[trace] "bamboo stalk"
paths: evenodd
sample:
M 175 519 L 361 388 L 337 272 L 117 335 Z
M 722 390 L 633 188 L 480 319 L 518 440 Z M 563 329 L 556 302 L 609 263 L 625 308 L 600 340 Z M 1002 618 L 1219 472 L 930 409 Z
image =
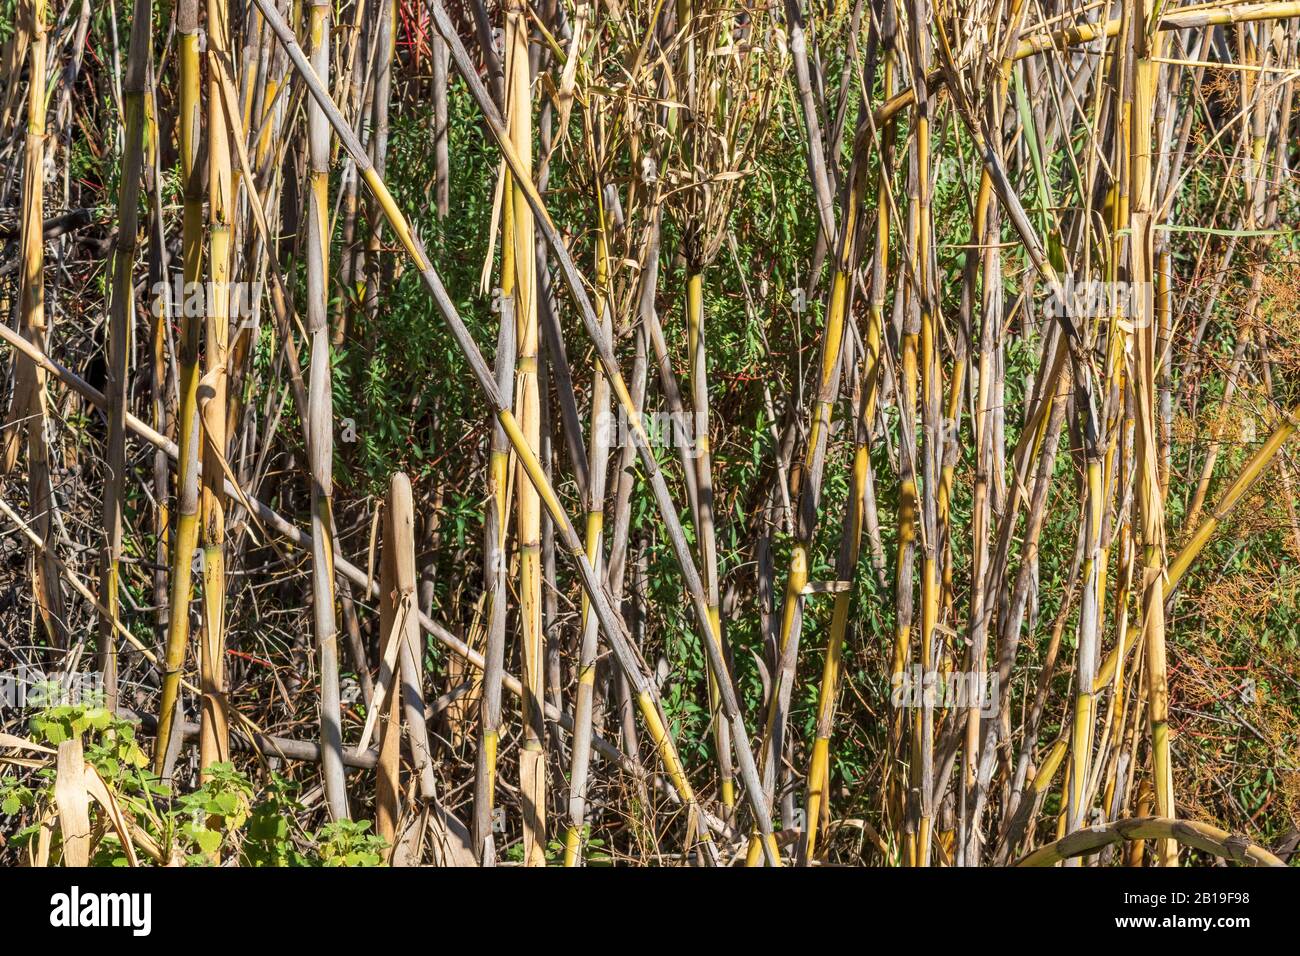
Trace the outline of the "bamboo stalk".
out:
M 694 421 L 691 465 L 695 471 L 697 535 L 710 623 L 709 638 L 724 657 L 726 652 L 721 629 L 720 599 L 709 425 L 710 418 L 703 299 L 703 264 L 689 268 L 686 281 L 685 312 L 688 337 L 688 359 Z M 719 704 L 719 680 L 729 680 L 725 673 L 719 675 L 710 664 L 707 668 L 708 696 L 715 741 L 715 757 L 719 766 L 719 784 L 724 813 L 730 814 L 734 805 L 734 780 L 731 767 L 731 753 L 727 722 L 717 719 Z M 767 800 L 771 804 L 771 793 L 768 787 Z
M 155 79 L 150 49 L 146 50 L 148 94 L 144 103 L 144 141 L 148 151 L 145 160 L 145 179 L 150 198 L 149 277 L 152 288 L 162 290 L 151 311 L 150 332 L 150 410 L 155 428 L 166 434 L 174 434 L 176 408 L 170 399 L 175 381 L 169 374 L 170 317 L 173 313 L 167 279 L 170 274 L 160 184 L 162 176 L 159 160 Z M 153 598 L 156 608 L 155 627 L 160 647 L 168 628 L 168 573 L 171 541 L 170 502 L 172 493 L 167 455 L 160 449 L 155 449 L 152 464 L 153 494 L 157 504 L 154 519 L 155 538 L 153 586 Z M 124 405 L 124 424 L 127 411 Z
M 375 833 L 383 839 L 390 848 L 396 848 L 398 827 L 402 815 L 401 762 L 401 694 L 386 656 L 381 660 L 380 683 L 387 691 L 382 700 L 372 698 L 371 707 L 382 714 L 379 751 L 376 767 L 375 794 Z M 386 514 L 379 586 L 380 594 L 379 633 L 382 641 L 387 642 L 395 631 L 400 616 L 410 611 L 402 605 L 402 597 L 395 586 L 394 555 L 396 544 L 389 533 L 391 522 Z M 390 500 L 386 502 L 386 511 L 391 513 L 393 505 L 390 485 Z
M 510 496 L 510 444 L 502 426 L 492 420 L 484 528 L 484 585 L 488 596 L 487 631 L 474 790 L 474 849 L 481 866 L 495 865 L 493 822 L 499 738 L 502 724 L 501 693 L 506 638 L 508 562 L 507 547 Z M 499 332 L 495 357 L 495 381 L 505 403 L 513 402 L 516 331 L 514 308 L 514 245 L 509 241 L 502 246 L 502 258 Z M 506 220 L 502 230 L 510 235 L 514 205 L 507 203 L 503 208 Z
M 99 629 L 100 667 L 105 688 L 105 707 L 115 710 L 118 702 L 118 665 L 113 624 L 119 620 L 120 563 L 122 546 L 123 500 L 126 463 L 126 417 L 130 371 L 130 339 L 134 309 L 133 280 L 137 241 L 139 188 L 144 157 L 146 70 L 152 34 L 151 6 L 148 0 L 136 0 L 133 7 L 130 45 L 124 88 L 124 151 L 118 201 L 118 228 L 114 254 L 109 332 L 109 374 L 105 393 L 108 403 L 109 430 L 103 516 L 107 539 L 101 561 L 100 602 L 108 614 L 101 617 Z
M 201 708 L 200 766 L 202 770 L 229 759 L 229 735 L 224 673 L 225 641 L 225 499 L 222 472 L 227 452 L 227 395 L 233 195 L 228 126 L 217 69 L 208 70 L 207 132 L 209 223 L 208 229 L 209 311 L 205 323 L 204 375 L 199 394 L 201 426 L 204 439 L 200 537 L 203 554 L 203 596 L 200 664 Z M 207 59 L 229 61 L 230 33 L 227 0 L 207 0 Z
M 569 818 L 565 838 L 564 863 L 566 867 L 578 866 L 581 860 L 591 754 L 590 741 L 593 726 L 598 640 L 597 622 L 590 612 L 589 602 L 584 598 L 582 605 L 580 654 L 578 664 L 578 683 L 574 706 L 575 730 L 570 766 L 568 813 Z M 603 565 L 604 503 L 610 446 L 610 398 L 608 382 L 598 364 L 593 371 L 590 412 L 591 430 L 590 434 L 585 537 L 587 558 L 599 574 Z M 604 330 L 612 337 L 612 323 L 608 306 L 609 259 L 607 223 L 609 218 L 598 187 L 596 201 L 599 217 L 596 244 L 596 280 Z M 618 592 L 611 587 L 611 595 L 617 598 Z
M 920 449 L 921 469 L 920 546 L 922 551 L 920 657 L 923 676 L 935 672 L 935 641 L 940 599 L 938 523 L 939 519 L 940 465 L 943 455 L 944 429 L 941 421 L 942 371 L 939 362 L 939 298 L 932 256 L 934 228 L 930 130 L 931 110 L 928 95 L 919 92 L 914 114 L 916 237 L 914 273 L 921 281 L 914 293 L 920 313 L 919 363 L 923 443 Z M 919 722 L 913 717 L 912 785 L 920 800 L 914 797 L 917 829 L 915 863 L 920 866 L 930 866 L 932 849 L 934 769 L 934 706 L 928 698 L 923 698 Z M 931 56 L 928 32 L 914 29 L 909 32 L 913 75 L 924 75 Z M 923 22 L 926 8 L 920 1 L 908 11 L 914 22 Z
M 333 416 L 328 317 L 329 229 L 328 192 L 330 129 L 325 112 L 317 102 L 311 102 L 308 109 L 308 135 L 311 173 L 307 228 L 308 332 L 310 336 L 310 371 L 308 395 L 308 452 L 311 470 L 313 563 L 312 570 L 313 610 L 320 675 L 320 722 L 323 778 L 330 814 L 337 820 L 349 818 L 346 778 L 343 769 L 335 588 L 335 547 L 333 537 Z M 310 0 L 308 29 L 311 64 L 324 89 L 329 77 L 330 55 L 331 8 L 328 0 Z
M 1164 599 L 1166 571 L 1163 492 L 1158 475 L 1159 439 L 1157 423 L 1156 319 L 1150 290 L 1154 288 L 1153 272 L 1154 224 L 1151 207 L 1151 164 L 1148 131 L 1151 126 L 1151 107 L 1159 66 L 1151 57 L 1159 55 L 1159 42 L 1154 32 L 1146 29 L 1145 2 L 1134 0 L 1133 53 L 1135 60 L 1132 102 L 1132 140 L 1130 198 L 1131 261 L 1130 272 L 1135 288 L 1142 291 L 1136 298 L 1138 309 L 1134 319 L 1134 388 L 1137 410 L 1136 422 L 1137 476 L 1142 528 L 1142 624 L 1146 646 L 1149 719 L 1156 814 L 1173 820 L 1175 813 L 1169 739 Z M 1177 865 L 1177 849 L 1172 838 L 1159 841 L 1157 857 L 1162 866 Z M 1080 681 L 1091 675 L 1080 674 Z
M 376 46 L 373 79 L 371 115 L 371 136 L 368 144 L 372 162 L 380 177 L 386 173 L 389 135 L 389 103 L 391 92 L 392 67 L 396 45 L 396 0 L 379 0 L 376 9 L 377 18 L 375 42 Z M 369 235 L 365 246 L 364 261 L 367 272 L 365 279 L 364 310 L 368 321 L 373 324 L 378 320 L 380 289 L 383 283 L 382 244 L 383 218 L 372 200 L 369 211 Z M 345 334 L 342 329 L 335 337 Z
M 47 129 L 47 93 L 45 83 L 48 47 L 45 0 L 29 0 L 26 6 L 29 42 L 27 121 L 24 156 L 21 233 L 20 320 L 24 336 L 39 349 L 46 350 L 50 333 L 45 306 L 44 192 L 45 184 L 45 140 Z M 69 637 L 65 609 L 53 554 L 56 532 L 49 460 L 53 435 L 45 377 L 41 369 L 19 362 L 16 367 L 11 428 L 26 420 L 28 463 L 28 488 L 35 529 L 42 542 L 33 555 L 36 610 L 53 648 L 66 647 Z M 17 449 L 15 431 L 4 465 L 3 472 L 11 469 Z
M 541 547 L 541 499 L 528 481 L 523 464 L 519 464 L 515 500 L 519 558 L 519 578 L 521 669 L 524 692 L 520 705 L 524 738 L 519 760 L 522 802 L 525 865 L 545 866 L 547 797 L 545 728 L 540 702 L 545 696 L 544 633 L 542 624 Z M 512 207 L 512 234 L 503 238 L 513 246 L 515 312 L 517 349 L 515 369 L 514 416 L 531 454 L 539 453 L 541 437 L 538 356 L 539 335 L 533 214 L 511 177 L 508 201 Z M 526 163 L 522 175 L 531 179 L 532 103 L 525 11 L 516 1 L 506 9 L 506 117 L 512 145 Z
M 388 504 L 385 514 L 385 536 L 386 554 L 389 564 L 387 588 L 396 610 L 393 626 L 399 640 L 398 655 L 400 678 L 395 685 L 406 727 L 411 762 L 417 776 L 420 799 L 431 804 L 436 803 L 436 783 L 425 715 L 426 711 L 423 686 L 423 643 L 416 611 L 416 574 L 413 498 L 410 479 L 399 471 L 390 479 Z
M 436 208 L 440 218 L 446 218 L 450 210 L 450 167 L 448 146 L 449 136 L 448 91 L 449 78 L 447 45 L 441 36 L 435 35 L 433 39 L 433 62 L 432 75 L 434 106 L 434 148 L 437 180 L 435 184 Z
M 1108 825 L 1079 831 L 1041 847 L 1017 862 L 1016 866 L 1035 867 L 1050 866 L 1073 857 L 1094 852 L 1104 846 L 1148 839 L 1179 843 L 1234 862 L 1249 866 L 1286 866 L 1283 862 L 1264 848 L 1242 837 L 1233 835 L 1214 826 L 1196 821 L 1144 816 L 1117 821 Z
M 187 651 L 193 567 L 199 532 L 199 418 L 197 412 L 201 322 L 186 309 L 182 309 L 178 354 L 180 398 L 178 424 L 177 522 L 173 541 L 166 650 L 154 756 L 154 772 L 170 777 L 168 751 L 179 702 L 180 681 Z M 197 166 L 201 140 L 198 17 L 198 0 L 180 0 L 177 9 L 178 60 L 180 69 L 179 128 L 181 179 L 184 195 L 182 250 L 184 289 L 193 289 L 203 271 L 203 200 L 200 175 Z
M 915 608 L 915 569 L 920 505 L 917 482 L 919 441 L 917 432 L 920 348 L 922 328 L 922 305 L 917 300 L 918 290 L 911 287 L 898 291 L 902 312 L 900 384 L 898 393 L 900 449 L 897 518 L 897 544 L 894 587 L 895 599 L 895 626 L 890 673 L 892 687 L 900 679 L 911 658 Z M 920 727 L 914 716 L 896 708 L 890 714 L 889 751 L 891 761 L 899 761 L 898 776 L 888 794 L 894 823 L 902 828 L 904 835 L 902 849 L 905 865 L 918 864 L 919 817 Z M 919 167 L 915 137 L 911 148 L 906 251 L 910 273 L 915 276 L 924 265 L 918 256 L 921 232 Z M 902 747 L 911 724 L 911 761 L 904 765 Z M 904 766 L 908 767 L 910 779 L 905 790 L 901 778 Z

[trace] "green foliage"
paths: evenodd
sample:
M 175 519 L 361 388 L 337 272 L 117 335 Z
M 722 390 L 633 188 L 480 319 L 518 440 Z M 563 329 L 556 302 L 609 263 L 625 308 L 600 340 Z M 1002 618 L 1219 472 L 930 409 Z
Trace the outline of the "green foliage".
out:
M 53 746 L 81 736 L 86 761 L 100 774 L 123 814 L 161 849 L 164 860 L 178 856 L 190 865 L 211 865 L 233 860 L 244 866 L 379 866 L 385 863 L 387 846 L 383 839 L 368 832 L 369 822 L 334 821 L 310 833 L 301 823 L 312 815 L 298 798 L 299 785 L 272 772 L 256 783 L 232 763 L 219 763 L 208 767 L 200 787 L 178 797 L 151 772 L 130 723 L 114 718 L 105 709 L 78 705 L 49 708 L 32 717 L 29 724 L 35 742 Z M 14 844 L 23 847 L 38 835 L 40 808 L 52 806 L 56 775 L 53 766 L 44 766 L 29 773 L 15 772 L 8 765 L 0 774 L 0 816 L 31 820 L 15 833 Z M 125 866 L 129 860 L 115 833 L 107 826 L 91 860 L 94 866 Z
M 56 746 L 75 737 L 79 737 L 88 730 L 105 731 L 113 721 L 111 713 L 105 709 L 78 705 L 51 707 L 30 719 L 29 727 L 38 740 L 51 746 Z
M 182 820 L 177 834 L 188 851 L 187 860 L 194 865 L 217 860 L 220 849 L 227 840 L 235 836 L 251 815 L 252 786 L 247 777 L 238 771 L 229 763 L 217 763 L 206 768 L 204 781 L 198 790 L 180 797 L 174 802 Z
M 370 821 L 337 820 L 327 824 L 318 831 L 315 838 L 318 855 L 318 865 L 325 867 L 370 867 L 382 865 L 387 844 L 377 835 L 368 833 Z

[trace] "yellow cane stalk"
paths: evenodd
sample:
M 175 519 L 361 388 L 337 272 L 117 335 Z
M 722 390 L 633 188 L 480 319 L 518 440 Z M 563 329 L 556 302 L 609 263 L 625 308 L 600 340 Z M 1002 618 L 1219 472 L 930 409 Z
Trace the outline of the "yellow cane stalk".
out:
M 14 467 L 24 420 L 28 453 L 28 487 L 32 510 L 32 525 L 41 542 L 34 555 L 35 606 L 43 628 L 53 647 L 60 648 L 67 644 L 67 632 L 56 557 L 53 550 L 54 525 L 52 514 L 55 506 L 50 479 L 50 440 L 45 371 L 34 363 L 16 362 L 12 413 L 7 425 L 2 474 Z M 43 352 L 47 347 L 48 329 L 44 298 L 44 220 L 45 142 L 47 119 L 47 9 L 45 0 L 32 0 L 23 4 L 28 19 L 26 35 L 30 43 L 21 232 L 20 322 L 24 337 Z
M 189 634 L 189 609 L 195 553 L 198 540 L 198 455 L 199 445 L 197 405 L 200 320 L 180 302 L 181 329 L 178 350 L 180 406 L 178 424 L 177 522 L 172 557 L 167 641 L 154 758 L 154 772 L 163 773 L 171 737 Z M 203 198 L 197 165 L 201 132 L 200 107 L 200 77 L 197 0 L 182 0 L 177 9 L 178 60 L 180 72 L 179 127 L 181 178 L 184 194 L 182 246 L 184 290 L 194 289 L 201 276 L 203 257 Z
M 800 497 L 810 493 L 814 460 L 831 425 L 834 401 L 830 386 L 837 370 L 845 325 L 848 279 L 846 269 L 838 267 L 832 282 L 827 321 L 823 337 L 819 388 L 810 416 L 810 432 L 805 453 Z M 790 568 L 787 577 L 778 645 L 778 661 L 784 656 L 795 626 L 796 615 L 800 614 L 802 598 L 809 579 L 808 569 L 810 537 L 801 532 L 793 544 Z M 781 759 L 774 739 L 780 707 L 779 667 L 768 704 L 764 733 L 765 744 L 760 753 L 760 773 L 765 777 Z M 761 861 L 762 847 L 756 829 L 751 834 L 746 865 L 755 866 Z
M 519 480 L 516 492 L 516 517 L 519 546 L 519 585 L 524 694 L 520 704 L 524 735 L 520 760 L 520 779 L 524 808 L 524 862 L 530 866 L 545 866 L 546 837 L 546 791 L 545 728 L 541 713 L 545 682 L 541 592 L 541 517 L 538 494 L 527 481 Z M 518 351 L 516 361 L 515 414 L 529 449 L 536 455 L 540 446 L 540 398 L 537 374 L 539 335 L 536 295 L 535 219 L 522 191 L 513 187 L 507 200 L 513 204 L 513 233 L 504 239 L 514 245 L 515 282 L 514 287 Z M 518 0 L 512 0 L 506 15 L 507 120 L 512 144 L 531 172 L 532 135 L 532 105 L 528 47 L 528 27 L 524 9 Z
M 489 460 L 489 486 L 496 522 L 495 559 L 502 567 L 492 569 L 493 576 L 503 574 L 508 534 L 507 509 L 511 499 L 510 474 L 510 445 L 498 439 L 499 432 L 494 432 Z M 491 821 L 494 812 L 500 726 L 499 696 L 495 701 L 495 714 L 489 716 L 489 707 L 492 703 L 485 692 L 483 715 L 481 719 L 481 753 L 477 757 L 476 772 L 482 774 L 482 784 L 476 784 L 476 794 L 486 802 L 486 807 L 476 811 L 476 819 Z M 513 303 L 508 313 L 503 304 L 501 321 L 515 323 L 513 308 L 516 278 L 514 241 L 504 241 L 501 250 L 500 294 L 502 303 Z M 502 203 L 502 228 L 504 236 L 513 237 L 514 203 L 508 200 Z M 505 614 L 494 607 L 498 594 L 495 588 L 489 599 L 488 622 L 496 621 L 498 613 Z M 504 196 L 512 196 L 511 172 L 504 170 L 502 179 Z M 483 847 L 476 846 L 476 852 L 483 853 Z M 510 340 L 513 341 L 514 331 L 510 330 Z M 504 586 L 499 593 L 505 596 Z M 514 376 L 512 367 L 508 374 Z M 502 374 L 498 365 L 498 377 Z
M 830 636 L 824 661 L 818 700 L 816 734 L 807 774 L 806 829 L 802 858 L 811 861 L 816 851 L 818 834 L 823 815 L 829 815 L 829 787 L 830 743 L 842 662 L 843 644 L 853 597 L 852 582 L 859 555 L 864 517 L 862 505 L 870 467 L 870 446 L 866 438 L 874 421 L 878 388 L 883 323 L 882 302 L 872 301 L 870 309 L 870 317 L 866 340 L 865 372 L 866 390 L 858 423 L 862 439 L 855 442 L 852 470 L 849 540 L 845 566 L 849 571 L 834 599 Z M 888 225 L 888 207 L 880 206 L 883 238 L 878 233 L 877 242 L 883 242 L 879 255 L 887 259 Z
M 210 67 L 208 90 L 208 159 L 210 312 L 206 319 L 205 381 L 210 391 L 205 397 L 201 425 L 204 430 L 201 537 L 203 553 L 203 604 L 200 667 L 201 704 L 200 759 L 201 773 L 213 764 L 229 760 L 228 719 L 224 682 L 225 578 L 224 537 L 225 533 L 223 465 L 227 442 L 227 410 L 226 406 L 233 192 L 228 129 L 217 70 Z M 207 58 L 229 59 L 229 28 L 227 0 L 207 0 Z
M 1132 113 L 1130 212 L 1132 275 L 1139 305 L 1135 321 L 1134 390 L 1137 401 L 1137 461 L 1143 549 L 1142 616 L 1147 652 L 1148 683 L 1153 782 L 1157 815 L 1169 819 L 1175 818 L 1168 722 L 1168 695 L 1164 611 L 1166 567 L 1164 549 L 1164 501 L 1158 473 L 1159 441 L 1156 419 L 1156 332 L 1153 305 L 1145 291 L 1153 287 L 1153 225 L 1150 144 L 1152 106 L 1159 66 L 1152 57 L 1158 54 L 1158 38 L 1141 19 L 1133 24 L 1136 57 Z M 1161 866 L 1177 865 L 1177 846 L 1171 838 L 1157 842 L 1157 859 Z
M 686 288 L 686 310 L 690 380 L 695 417 L 694 448 L 698 493 L 698 524 L 699 546 L 710 624 L 709 636 L 721 654 L 725 654 L 721 633 L 716 538 L 712 497 L 712 460 L 709 435 L 709 409 L 707 369 L 707 352 L 704 335 L 703 270 L 692 270 L 688 276 Z M 729 680 L 729 675 L 719 675 L 706 665 L 710 714 L 714 731 L 715 751 L 720 773 L 720 793 L 725 815 L 729 818 L 734 809 L 735 795 L 731 764 L 730 744 L 727 722 L 721 718 L 718 679 Z
M 564 863 L 566 867 L 578 866 L 581 861 L 584 818 L 586 808 L 597 660 L 597 624 L 591 613 L 590 598 L 584 593 L 581 606 L 581 645 L 574 713 L 575 729 L 571 763 L 569 808 L 570 820 L 565 839 Z M 587 559 L 597 571 L 601 571 L 604 519 L 604 498 L 607 480 L 610 439 L 609 421 L 610 389 L 607 377 L 597 362 L 593 368 L 585 541 Z M 607 334 L 612 334 L 612 319 L 609 304 L 610 263 L 609 246 L 609 220 L 599 187 L 595 197 L 598 226 L 596 234 L 596 290 L 601 323 Z

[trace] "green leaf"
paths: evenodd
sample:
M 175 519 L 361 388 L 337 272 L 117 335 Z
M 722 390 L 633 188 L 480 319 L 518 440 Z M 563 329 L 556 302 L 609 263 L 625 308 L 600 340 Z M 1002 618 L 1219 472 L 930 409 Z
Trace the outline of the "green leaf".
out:
M 227 817 L 234 816 L 238 813 L 240 805 L 239 797 L 236 794 L 227 792 L 219 794 L 212 803 L 216 806 L 215 812 Z
M 200 828 L 193 831 L 193 837 L 203 853 L 211 855 L 216 852 L 221 843 L 221 832 Z

